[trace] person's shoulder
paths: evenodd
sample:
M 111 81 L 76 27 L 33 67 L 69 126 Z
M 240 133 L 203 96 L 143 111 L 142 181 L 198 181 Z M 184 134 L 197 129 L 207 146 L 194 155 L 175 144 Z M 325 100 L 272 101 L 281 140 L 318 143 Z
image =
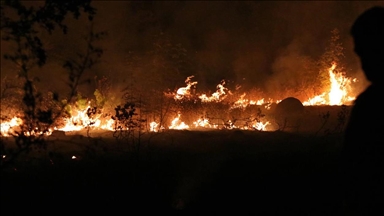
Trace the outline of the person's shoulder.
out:
M 384 90 L 383 90 L 384 88 L 380 86 L 371 85 L 357 97 L 355 101 L 355 104 L 366 103 L 376 103 L 382 97 Z

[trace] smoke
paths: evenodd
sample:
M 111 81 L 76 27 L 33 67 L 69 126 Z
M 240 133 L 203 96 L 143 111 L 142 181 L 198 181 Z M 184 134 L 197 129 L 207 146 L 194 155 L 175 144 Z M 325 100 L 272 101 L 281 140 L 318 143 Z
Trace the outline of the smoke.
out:
M 132 61 L 130 52 L 141 58 L 142 74 L 150 69 L 156 36 L 162 33 L 170 37 L 172 44 L 180 44 L 186 51 L 186 57 L 191 63 L 193 69 L 181 71 L 175 70 L 175 77 L 183 77 L 179 82 L 181 88 L 187 76 L 194 75 L 198 83 L 198 88 L 214 91 L 218 83 L 224 79 L 237 83 L 245 88 L 260 88 L 272 94 L 280 94 L 274 90 L 281 89 L 282 82 L 292 85 L 301 78 L 297 74 L 305 69 L 298 59 L 308 58 L 316 60 L 323 52 L 332 29 L 338 28 L 345 49 L 348 75 L 356 77 L 364 77 L 353 51 L 353 46 L 350 40 L 349 29 L 355 19 L 365 10 L 375 5 L 384 3 L 363 1 L 336 2 L 322 1 L 257 1 L 253 2 L 241 1 L 214 1 L 210 2 L 196 1 L 169 2 L 159 1 L 148 2 L 136 1 L 94 1 L 93 5 L 98 9 L 93 25 L 94 31 L 107 31 L 109 36 L 99 44 L 105 50 L 101 63 L 83 75 L 84 79 L 92 81 L 82 86 L 80 90 L 91 97 L 95 87 L 94 78 L 106 76 L 112 84 L 113 91 L 119 92 L 128 85 L 134 71 L 126 65 Z M 56 34 L 43 36 L 49 45 L 50 61 L 45 67 L 35 72 L 41 79 L 42 86 L 48 90 L 65 91 L 66 74 L 62 67 L 62 59 L 74 56 L 77 51 L 81 51 L 84 44 L 81 38 L 90 27 L 85 18 L 78 21 L 68 18 L 69 35 Z M 1 60 L 1 77 L 15 73 L 14 65 Z M 6 53 L 10 47 L 2 40 L 2 54 Z M 143 80 L 139 84 L 146 88 L 149 84 Z M 165 70 L 157 70 L 162 74 Z M 366 85 L 361 81 L 359 85 Z
M 267 92 L 272 96 L 269 97 L 276 98 L 286 97 L 290 96 L 297 97 L 300 95 L 284 95 L 287 94 L 294 94 L 301 90 L 300 88 L 305 77 L 303 76 L 310 76 L 309 72 L 310 73 L 317 72 L 315 71 L 307 70 L 304 66 L 304 60 L 308 56 L 303 55 L 300 41 L 294 40 L 285 48 L 281 50 L 272 65 L 272 71 L 273 73 L 265 83 L 265 87 Z M 291 92 L 288 92 L 289 89 L 296 90 Z M 309 87 L 309 83 L 307 86 Z

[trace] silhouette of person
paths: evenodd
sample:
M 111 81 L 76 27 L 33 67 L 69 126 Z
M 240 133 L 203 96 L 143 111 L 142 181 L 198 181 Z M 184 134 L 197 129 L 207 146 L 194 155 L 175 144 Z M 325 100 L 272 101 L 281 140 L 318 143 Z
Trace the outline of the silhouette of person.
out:
M 360 15 L 354 23 L 351 29 L 351 34 L 354 41 L 354 50 L 360 59 L 361 66 L 367 79 L 371 84 L 358 96 L 352 108 L 348 123 L 345 131 L 344 144 L 342 151 L 342 169 L 344 190 L 343 202 L 344 200 L 344 214 L 349 215 L 384 215 L 384 113 L 384 109 L 381 104 L 384 92 L 384 7 L 377 6 L 369 9 Z

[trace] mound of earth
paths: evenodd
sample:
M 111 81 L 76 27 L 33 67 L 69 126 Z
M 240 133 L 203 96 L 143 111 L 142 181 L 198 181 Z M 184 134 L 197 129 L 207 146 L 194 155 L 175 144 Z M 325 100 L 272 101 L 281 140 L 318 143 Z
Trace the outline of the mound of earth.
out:
M 286 98 L 279 103 L 278 103 L 276 107 L 275 112 L 280 114 L 289 115 L 294 114 L 301 113 L 304 111 L 304 107 L 300 100 L 296 98 L 292 97 L 287 97 L 289 98 Z
M 280 131 L 281 130 L 298 130 L 299 127 L 301 122 L 301 118 L 304 112 L 304 107 L 300 100 L 296 98 L 292 97 L 288 97 L 283 100 L 279 103 L 277 105 L 275 109 L 275 113 L 276 121 L 279 126 Z

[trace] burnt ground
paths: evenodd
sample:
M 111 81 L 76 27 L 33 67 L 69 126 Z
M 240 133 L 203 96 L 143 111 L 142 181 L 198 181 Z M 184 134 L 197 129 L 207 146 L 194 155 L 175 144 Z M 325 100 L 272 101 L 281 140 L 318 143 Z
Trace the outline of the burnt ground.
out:
M 200 215 L 233 212 L 239 215 L 249 214 L 254 215 L 333 215 L 339 213 L 341 205 L 340 183 L 338 179 L 338 161 L 343 134 L 321 135 L 275 132 L 241 131 L 169 131 L 154 135 L 147 135 L 142 138 L 140 153 L 132 150 L 132 146 L 123 140 L 116 140 L 105 134 L 92 139 L 79 135 L 68 135 L 49 138 L 50 145 L 47 150 L 22 156 L 12 167 L 3 168 L 1 178 L 1 215 L 24 213 L 53 214 L 80 213 L 134 214 L 164 213 L 169 214 Z M 71 159 L 72 155 L 76 155 L 77 159 Z

